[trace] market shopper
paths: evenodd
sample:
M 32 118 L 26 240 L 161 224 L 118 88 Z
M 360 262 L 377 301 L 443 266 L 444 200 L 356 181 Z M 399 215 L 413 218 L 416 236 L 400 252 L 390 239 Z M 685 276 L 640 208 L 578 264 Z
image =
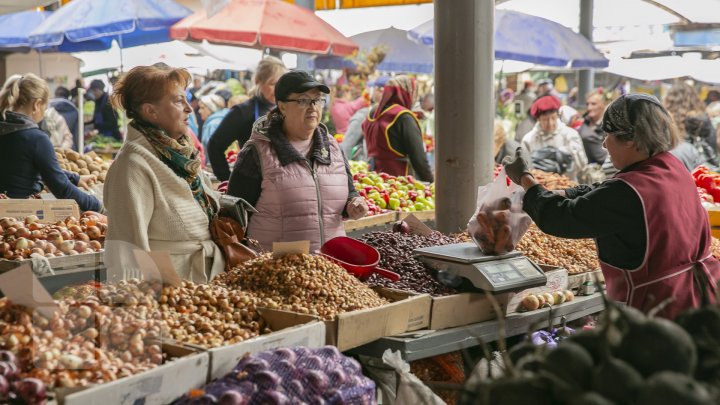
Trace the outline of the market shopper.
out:
M 108 279 L 140 276 L 132 250 L 167 251 L 179 277 L 200 283 L 207 282 L 225 269 L 221 251 L 211 238 L 209 227 L 210 221 L 217 211 L 218 197 L 201 169 L 201 162 L 197 151 L 188 135 L 188 118 L 192 110 L 186 99 L 185 90 L 191 78 L 187 71 L 162 65 L 135 67 L 119 80 L 112 97 L 113 104 L 125 111 L 130 121 L 126 140 L 107 174 L 104 190 L 104 200 L 107 204 L 109 225 L 106 242 L 106 264 L 108 268 Z
M 368 211 L 368 206 L 355 190 L 347 161 L 342 153 L 338 144 L 320 121 L 325 100 L 323 93 L 329 93 L 329 88 L 316 80 L 307 72 L 298 70 L 286 73 L 278 80 L 274 94 L 278 104 L 270 113 L 255 123 L 252 135 L 240 153 L 228 186 L 228 194 L 243 198 L 259 211 L 251 216 L 247 232 L 249 238 L 257 240 L 263 248 L 270 250 L 273 242 L 309 240 L 311 251 L 317 250 L 326 240 L 345 235 L 342 221 L 343 215 L 355 219 L 363 217 Z
M 671 319 L 685 309 L 699 306 L 704 300 L 713 301 L 717 282 L 720 278 L 720 263 L 710 253 L 711 237 L 707 214 L 700 204 L 694 182 L 679 160 L 669 153 L 677 142 L 676 129 L 669 114 L 656 98 L 642 94 L 629 94 L 619 98 L 609 106 L 603 117 L 603 129 L 608 134 L 604 143 L 615 167 L 620 171 L 614 178 L 592 186 L 583 185 L 562 191 L 549 191 L 539 184 L 529 172 L 528 164 L 517 154 L 514 160 L 506 160 L 505 167 L 509 177 L 526 190 L 523 207 L 542 231 L 551 235 L 568 238 L 595 238 L 600 262 L 610 297 L 646 312 L 662 303 L 667 305 L 658 314 Z
M 578 131 L 583 143 L 584 149 L 588 159 L 588 163 L 602 165 L 607 157 L 607 152 L 602 145 L 605 138 L 605 135 L 602 129 L 602 117 L 606 107 L 605 98 L 602 89 L 596 89 L 586 96 L 587 109 L 583 117 L 583 122 Z
M 105 84 L 100 80 L 95 79 L 91 82 L 88 94 L 94 99 L 95 107 L 92 120 L 86 124 L 92 124 L 94 128 L 103 136 L 112 137 L 119 140 L 122 140 L 118 124 L 118 116 L 111 104 L 108 93 L 105 90 Z
M 203 121 L 202 134 L 202 145 L 204 150 L 208 150 L 208 145 L 218 127 L 228 113 L 229 109 L 225 108 L 226 102 L 220 95 L 214 94 L 202 96 L 199 103 L 199 111 Z
M 694 87 L 686 83 L 675 83 L 668 91 L 663 100 L 663 104 L 672 117 L 680 132 L 681 138 L 685 138 L 687 134 L 684 122 L 687 115 L 693 113 L 699 114 L 705 112 L 706 107 L 700 98 Z M 715 133 L 711 133 L 709 137 L 706 142 L 717 152 L 717 137 Z M 708 124 L 712 125 L 709 119 L 708 117 Z
M 402 75 L 391 78 L 384 87 L 380 103 L 371 109 L 367 119 L 362 126 L 365 137 L 368 155 L 370 162 L 371 170 L 387 173 L 396 176 L 404 176 L 414 173 L 419 180 L 433 183 L 434 177 L 427 158 L 420 124 L 416 116 L 411 110 L 416 102 L 417 94 L 416 83 L 410 77 Z
M 267 57 L 258 64 L 253 80 L 255 85 L 250 91 L 251 98 L 247 101 L 232 108 L 225 117 L 213 135 L 208 145 L 207 154 L 214 173 L 218 180 L 227 181 L 230 177 L 231 171 L 224 152 L 236 140 L 241 149 L 251 135 L 254 122 L 268 113 L 275 104 L 275 85 L 279 79 L 287 70 L 282 61 L 274 57 Z
M 38 123 L 42 120 L 48 105 L 49 91 L 47 84 L 44 80 L 30 73 L 23 75 L 14 75 L 7 79 L 0 92 L 0 192 L 11 198 L 25 199 L 39 194 L 46 186 L 57 199 L 74 199 L 82 211 L 103 212 L 102 205 L 98 199 L 82 191 L 78 187 L 88 188 L 88 184 L 95 176 L 81 176 L 60 169 L 50 137 L 38 127 Z
M 558 112 L 561 106 L 560 100 L 553 96 L 548 95 L 538 98 L 531 107 L 531 115 L 538 121 L 532 130 L 524 136 L 521 143 L 526 152 L 531 156 L 533 167 L 539 170 L 564 174 L 573 180 L 577 180 L 577 175 L 584 169 L 588 161 L 581 139 L 577 131 L 569 127 L 560 121 Z

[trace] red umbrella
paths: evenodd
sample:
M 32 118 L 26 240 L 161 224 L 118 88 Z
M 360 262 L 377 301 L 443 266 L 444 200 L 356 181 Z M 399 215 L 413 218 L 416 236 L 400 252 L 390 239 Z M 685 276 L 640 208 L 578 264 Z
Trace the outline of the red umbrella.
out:
M 229 4 L 211 17 L 207 17 L 205 10 L 201 10 L 173 25 L 170 30 L 170 36 L 175 39 L 200 41 L 205 40 L 215 43 L 229 44 L 255 48 L 272 48 L 291 51 L 320 54 L 349 55 L 358 49 L 357 44 L 343 35 L 311 11 L 280 0 L 231 0 Z

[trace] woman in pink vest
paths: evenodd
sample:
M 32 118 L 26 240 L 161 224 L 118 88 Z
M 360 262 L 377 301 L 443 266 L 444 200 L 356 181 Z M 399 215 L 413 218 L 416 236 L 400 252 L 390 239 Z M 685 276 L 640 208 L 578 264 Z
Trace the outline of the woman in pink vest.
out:
M 434 180 L 432 171 L 428 162 L 420 124 L 415 114 L 411 110 L 417 98 L 416 87 L 414 80 L 406 76 L 398 76 L 389 80 L 383 90 L 382 97 L 378 105 L 371 109 L 367 119 L 363 122 L 362 129 L 366 140 L 367 150 L 372 170 L 396 176 L 405 176 L 411 173 L 411 167 L 418 180 L 429 182 Z
M 707 214 L 700 204 L 693 180 L 681 162 L 670 153 L 680 139 L 671 117 L 656 98 L 642 94 L 628 94 L 614 101 L 604 113 L 602 127 L 607 135 L 603 144 L 619 173 L 607 181 L 590 186 L 584 185 L 561 191 L 548 191 L 534 179 L 523 159 L 517 154 L 514 160 L 508 158 L 504 164 L 509 177 L 526 190 L 524 209 L 545 233 L 566 238 L 595 238 L 609 297 L 646 312 L 660 305 L 666 305 L 658 314 L 671 319 L 682 311 L 714 300 L 716 286 L 720 276 L 720 263 L 710 253 L 711 236 Z
M 257 240 L 265 250 L 271 250 L 273 242 L 309 240 L 311 251 L 317 250 L 326 240 L 345 235 L 342 217 L 362 218 L 369 211 L 366 203 L 355 191 L 348 164 L 337 143 L 320 122 L 325 101 L 323 93 L 329 93 L 329 88 L 304 71 L 291 71 L 281 77 L 275 87 L 276 107 L 255 122 L 251 137 L 240 152 L 228 186 L 228 194 L 243 198 L 259 211 L 251 216 L 248 227 L 248 237 Z

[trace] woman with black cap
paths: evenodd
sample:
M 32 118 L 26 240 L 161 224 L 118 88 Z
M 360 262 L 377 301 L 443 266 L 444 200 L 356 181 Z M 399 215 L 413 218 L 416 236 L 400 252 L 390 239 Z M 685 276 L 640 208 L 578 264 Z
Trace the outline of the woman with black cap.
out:
M 258 241 L 264 249 L 271 250 L 273 242 L 309 240 L 311 251 L 317 250 L 326 240 L 345 235 L 342 221 L 343 215 L 357 220 L 368 212 L 368 206 L 355 190 L 347 161 L 338 144 L 320 121 L 325 100 L 323 93 L 328 94 L 329 88 L 304 71 L 292 71 L 283 75 L 276 84 L 274 94 L 277 106 L 254 124 L 251 137 L 240 152 L 236 166 L 231 175 L 227 193 L 244 199 L 255 207 L 258 212 L 253 214 L 249 221 L 247 236 Z
M 620 172 L 612 179 L 590 186 L 584 185 L 561 191 L 547 191 L 529 172 L 527 163 L 517 153 L 515 159 L 507 159 L 504 165 L 509 177 L 526 190 L 523 207 L 543 232 L 565 238 L 592 238 L 596 240 L 600 264 L 606 282 L 608 296 L 645 312 L 662 304 L 666 306 L 657 314 L 671 319 L 684 310 L 714 300 L 716 284 L 720 277 L 720 263 L 710 253 L 711 237 L 707 214 L 700 204 L 693 180 L 681 162 L 669 152 L 677 144 L 676 129 L 669 114 L 656 98 L 642 94 L 629 94 L 619 98 L 608 107 L 603 116 L 603 130 L 607 135 L 604 143 L 613 164 Z

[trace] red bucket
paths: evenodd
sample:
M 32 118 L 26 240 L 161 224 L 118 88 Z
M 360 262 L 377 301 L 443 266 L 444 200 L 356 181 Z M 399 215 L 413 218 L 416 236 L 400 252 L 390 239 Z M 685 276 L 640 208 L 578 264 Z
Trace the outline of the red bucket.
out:
M 394 282 L 398 281 L 402 278 L 397 273 L 377 267 L 380 259 L 380 254 L 375 248 L 357 240 L 352 238 L 340 236 L 327 241 L 320 249 L 321 255 L 340 265 L 350 273 L 362 280 L 369 278 L 374 273 L 375 273 Z

